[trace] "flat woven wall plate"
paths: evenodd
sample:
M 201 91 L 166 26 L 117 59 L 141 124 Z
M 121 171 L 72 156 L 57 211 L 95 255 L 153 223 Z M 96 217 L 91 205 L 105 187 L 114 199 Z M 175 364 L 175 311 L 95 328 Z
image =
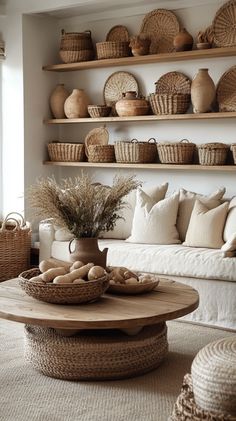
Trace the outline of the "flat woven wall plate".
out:
M 219 111 L 223 112 L 225 111 L 227 112 L 236 111 L 236 66 L 233 66 L 227 71 L 222 75 L 218 83 L 216 93 L 217 102 L 219 106 Z
M 104 86 L 103 95 L 105 104 L 113 107 L 113 114 L 114 112 L 114 106 L 116 102 L 122 98 L 122 94 L 128 91 L 133 91 L 137 92 L 137 96 L 139 94 L 139 90 L 138 83 L 133 75 L 130 73 L 122 71 L 112 73 L 106 81 Z
M 105 126 L 103 126 L 93 129 L 86 135 L 84 143 L 85 143 L 85 152 L 88 157 L 88 146 L 93 145 L 107 145 L 109 141 L 109 133 Z
M 179 93 L 186 94 L 190 94 L 191 88 L 191 80 L 184 74 L 180 72 L 174 71 L 173 72 L 169 72 L 160 77 L 156 83 L 155 81 L 156 89 L 156 93 L 161 94 L 173 94 Z
M 125 26 L 121 25 L 117 25 L 113 27 L 112 27 L 108 33 L 106 37 L 106 41 L 129 41 L 129 34 L 128 30 Z
M 174 51 L 173 42 L 174 37 L 176 36 L 180 29 L 180 25 L 178 20 L 175 14 L 169 10 L 161 9 L 156 9 L 149 13 L 144 17 L 140 31 L 140 33 L 146 34 L 151 39 L 151 43 L 150 47 L 149 54 L 166 53 Z
M 214 42 L 218 47 L 235 46 L 236 44 L 236 0 L 231 0 L 224 4 L 217 12 L 213 21 Z

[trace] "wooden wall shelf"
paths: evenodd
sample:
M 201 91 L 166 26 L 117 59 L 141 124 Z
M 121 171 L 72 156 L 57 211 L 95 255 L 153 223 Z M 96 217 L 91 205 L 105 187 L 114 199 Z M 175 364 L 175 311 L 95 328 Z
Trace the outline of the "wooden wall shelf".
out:
M 62 72 L 75 71 L 89 69 L 112 67 L 143 64 L 150 63 L 173 62 L 178 61 L 216 58 L 217 57 L 227 57 L 236 55 L 236 47 L 220 47 L 222 48 L 217 48 L 202 50 L 196 50 L 180 52 L 166 53 L 149 55 L 132 57 L 127 57 L 115 59 L 94 60 L 90 61 L 75 63 L 61 64 L 57 64 L 47 65 L 43 66 L 43 70 L 50 71 Z
M 155 164 L 157 163 L 149 164 L 132 164 L 110 163 L 100 163 L 78 162 L 62 162 L 48 161 L 44 161 L 44 165 L 60 166 L 73 167 L 100 168 L 121 169 L 131 169 L 135 170 L 140 169 L 153 170 L 160 171 L 158 170 L 187 171 L 207 171 L 212 172 L 216 171 L 227 172 L 236 172 L 236 165 L 209 166 L 198 165 L 194 164 L 185 165 L 163 164 Z
M 84 123 L 95 123 L 118 122 L 135 122 L 139 121 L 142 122 L 149 121 L 172 120 L 203 120 L 223 118 L 236 118 L 236 112 L 214 112 L 210 113 L 189 114 L 155 115 L 136 116 L 128 117 L 108 117 L 92 118 L 60 119 L 45 119 L 43 123 L 50 124 L 63 124 Z

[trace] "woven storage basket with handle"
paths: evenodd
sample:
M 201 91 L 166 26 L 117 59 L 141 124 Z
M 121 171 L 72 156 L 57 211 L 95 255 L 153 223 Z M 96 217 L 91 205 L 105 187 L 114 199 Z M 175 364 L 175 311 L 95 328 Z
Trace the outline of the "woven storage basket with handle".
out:
M 216 165 L 224 165 L 226 161 L 229 148 L 229 145 L 223 144 L 224 143 L 219 143 L 215 142 L 217 143 L 209 143 L 203 144 L 198 146 L 198 153 L 199 161 L 200 165 L 207 165 L 211 166 Z
M 135 139 L 130 140 L 132 141 L 117 141 L 115 144 L 115 152 L 116 162 L 123 163 L 148 163 L 155 162 L 157 156 L 156 141 L 153 137 L 146 142 L 140 142 Z M 151 140 L 154 140 L 154 143 L 151 143 Z
M 7 215 L 3 222 L 1 223 L 0 232 L 0 282 L 8 279 L 13 278 L 19 275 L 19 273 L 29 268 L 30 262 L 31 234 L 31 230 L 29 224 L 25 222 L 24 218 L 20 214 L 16 213 L 12 213 Z
M 192 163 L 195 148 L 195 144 L 190 142 L 186 139 L 182 139 L 180 142 L 174 143 L 158 143 L 157 146 L 158 153 L 160 162 L 162 163 L 169 164 L 188 164 Z

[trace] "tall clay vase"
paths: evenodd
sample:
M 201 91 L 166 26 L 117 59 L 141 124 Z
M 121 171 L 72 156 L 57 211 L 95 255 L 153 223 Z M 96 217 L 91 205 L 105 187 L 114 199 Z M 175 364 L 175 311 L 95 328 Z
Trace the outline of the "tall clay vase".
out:
M 198 73 L 197 73 L 192 82 L 191 89 L 191 99 L 194 113 L 203 113 L 211 111 L 213 102 L 214 102 L 216 92 L 215 85 L 208 73 L 208 69 L 199 69 Z
M 58 84 L 51 94 L 49 100 L 50 107 L 52 114 L 56 119 L 65 118 L 64 108 L 64 104 L 69 95 L 69 93 L 65 87 L 64 84 Z
M 86 93 L 85 93 L 83 89 L 73 89 L 72 93 L 71 94 L 66 100 L 64 106 L 64 111 L 67 118 L 79 118 L 88 117 L 88 112 L 87 108 L 90 102 L 88 97 Z
M 71 240 L 69 244 L 70 260 L 74 262 L 79 260 L 86 264 L 89 263 L 94 263 L 94 265 L 98 265 L 106 268 L 106 262 L 108 247 L 101 251 L 98 246 L 98 242 L 97 238 L 80 238 Z M 72 251 L 72 247 L 75 249 Z

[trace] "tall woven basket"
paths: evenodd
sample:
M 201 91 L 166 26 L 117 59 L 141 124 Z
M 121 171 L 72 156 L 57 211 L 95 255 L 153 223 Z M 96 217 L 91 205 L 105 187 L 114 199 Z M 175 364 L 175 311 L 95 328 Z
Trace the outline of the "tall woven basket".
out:
M 29 268 L 30 262 L 31 234 L 31 230 L 29 224 L 25 222 L 24 218 L 20 214 L 12 213 L 7 215 L 3 222 L 1 222 L 0 229 L 0 282 L 17 276 L 23 271 Z

